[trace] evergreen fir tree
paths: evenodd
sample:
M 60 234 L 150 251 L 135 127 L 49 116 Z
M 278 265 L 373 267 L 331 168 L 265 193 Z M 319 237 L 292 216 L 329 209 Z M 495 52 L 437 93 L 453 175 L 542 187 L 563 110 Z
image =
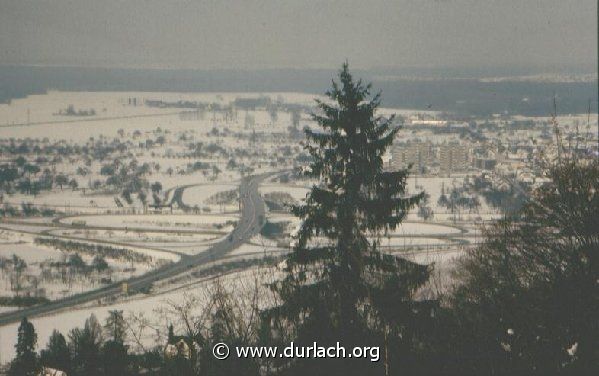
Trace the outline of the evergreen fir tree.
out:
M 50 338 L 46 349 L 42 350 L 40 353 L 40 362 L 42 366 L 60 370 L 70 374 L 70 354 L 65 337 L 58 331 L 54 330 Z
M 114 341 L 119 342 L 125 342 L 125 322 L 122 310 L 111 310 L 106 320 L 104 327 L 106 333 L 108 337 Z
M 37 375 L 39 368 L 38 359 L 35 350 L 37 340 L 37 336 L 33 324 L 28 321 L 24 316 L 18 329 L 18 338 L 17 343 L 15 346 L 16 354 L 15 358 L 11 363 L 8 373 L 9 376 L 32 376 Z
M 104 329 L 109 340 L 104 343 L 102 347 L 101 354 L 103 362 L 104 375 L 125 375 L 129 374 L 129 363 L 128 346 L 124 345 L 125 337 L 125 322 L 123 312 L 118 310 L 111 310 L 105 322 Z
M 78 328 L 72 329 L 69 335 L 71 352 L 73 357 L 73 370 L 75 375 L 83 375 L 88 376 L 99 375 L 101 371 L 100 353 L 103 340 L 102 333 L 102 327 L 93 313 L 86 321 L 83 329 Z
M 175 343 L 175 339 L 174 328 L 172 324 L 169 324 L 168 329 L 167 344 L 173 344 Z
M 417 265 L 380 252 L 379 239 L 384 233 L 397 227 L 409 212 L 421 200 L 422 195 L 408 196 L 405 189 L 408 170 L 384 171 L 383 156 L 400 130 L 393 123 L 393 117 L 385 118 L 376 114 L 381 98 L 379 93 L 370 98 L 370 85 L 364 85 L 361 80 L 354 82 L 346 62 L 339 74 L 339 82 L 333 81 L 331 89 L 326 93 L 330 101 L 317 101 L 319 111 L 311 116 L 321 129 L 317 130 L 306 129 L 307 143 L 305 147 L 313 159 L 306 174 L 317 181 L 308 195 L 305 204 L 292 207 L 292 212 L 302 220 L 296 246 L 287 260 L 287 277 L 273 286 L 284 303 L 266 312 L 267 324 L 276 327 L 289 338 L 281 338 L 281 343 L 291 340 L 310 345 L 315 341 L 322 345 L 333 344 L 338 341 L 347 348 L 356 345 L 374 346 L 378 342 L 383 343 L 385 329 L 402 321 L 399 316 L 411 314 L 405 306 L 411 304 L 413 292 L 427 280 L 429 272 L 427 267 Z M 324 367 L 322 361 L 295 361 L 294 368 L 300 373 L 326 374 L 331 372 L 353 374 L 374 371 L 372 362 L 343 359 Z
M 104 374 L 108 376 L 119 375 L 125 376 L 130 374 L 128 348 L 122 341 L 112 339 L 105 342 L 102 347 L 101 352 Z

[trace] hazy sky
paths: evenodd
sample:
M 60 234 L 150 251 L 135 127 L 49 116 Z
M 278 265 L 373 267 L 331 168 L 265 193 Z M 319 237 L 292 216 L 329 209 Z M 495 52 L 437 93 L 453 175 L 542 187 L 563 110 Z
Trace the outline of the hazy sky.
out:
M 119 0 L 0 0 L 0 64 L 25 64 L 126 67 L 192 68 L 196 69 L 217 68 L 251 69 L 262 68 L 332 68 L 347 58 L 357 68 L 389 67 L 501 67 L 518 65 L 543 69 L 555 66 L 580 66 L 595 70 L 597 51 L 597 0 L 361 0 L 319 0 Z

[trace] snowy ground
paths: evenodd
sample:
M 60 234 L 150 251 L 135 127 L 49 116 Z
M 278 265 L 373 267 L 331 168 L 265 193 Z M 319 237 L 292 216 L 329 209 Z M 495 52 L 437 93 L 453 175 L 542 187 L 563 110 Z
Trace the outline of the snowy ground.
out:
M 215 194 L 237 189 L 244 174 L 293 169 L 301 164 L 295 159 L 302 150 L 297 139 L 290 139 L 288 129 L 292 124 L 290 112 L 280 111 L 274 119 L 265 108 L 250 110 L 234 109 L 230 117 L 221 112 L 207 110 L 189 118 L 180 114 L 191 109 L 147 107 L 144 100 L 158 100 L 167 102 L 192 101 L 229 105 L 237 98 L 257 98 L 265 95 L 276 101 L 312 107 L 314 95 L 291 93 L 165 93 L 137 92 L 69 93 L 52 91 L 44 95 L 35 95 L 0 105 L 0 141 L 9 144 L 12 138 L 18 144 L 28 138 L 43 146 L 63 139 L 58 145 L 76 148 L 110 144 L 115 139 L 125 145 L 125 150 L 96 158 L 76 153 L 64 158 L 39 163 L 41 170 L 63 173 L 79 184 L 74 190 L 67 186 L 31 195 L 17 192 L 3 193 L 0 204 L 19 208 L 23 202 L 58 211 L 55 216 L 44 218 L 6 218 L 0 225 L 0 256 L 9 258 L 16 253 L 26 261 L 34 274 L 45 260 L 65 260 L 65 253 L 33 243 L 38 235 L 86 242 L 113 243 L 167 262 L 204 251 L 227 235 L 239 218 L 237 201 L 222 205 L 206 202 Z M 481 206 L 473 212 L 464 210 L 454 213 L 437 203 L 442 193 L 464 186 L 467 175 L 444 177 L 412 175 L 408 180 L 408 193 L 428 192 L 434 217 L 423 223 L 415 208 L 400 227 L 381 239 L 383 249 L 419 263 L 434 264 L 436 270 L 445 272 L 461 254 L 463 244 L 472 243 L 479 234 L 475 225 L 500 216 L 480 198 Z M 208 283 L 189 274 L 181 277 L 180 283 L 165 283 L 157 296 L 135 296 L 109 305 L 81 307 L 32 320 L 39 334 L 39 347 L 43 347 L 54 327 L 66 333 L 74 327 L 83 325 L 85 319 L 94 312 L 102 322 L 110 309 L 123 309 L 129 314 L 142 312 L 164 329 L 168 323 L 157 309 L 175 303 L 181 304 L 189 294 L 205 291 Z M 159 181 L 163 189 L 157 194 L 165 207 L 153 209 L 151 191 L 145 204 L 135 194 L 130 203 L 125 202 L 120 192 L 106 187 L 94 188 L 94 182 L 104 183 L 108 177 L 100 173 L 102 167 L 115 161 L 121 164 L 146 164 L 150 167 L 144 177 L 149 185 Z M 290 237 L 300 225 L 300 220 L 287 214 L 269 212 L 266 219 L 271 222 L 289 222 L 286 235 L 276 239 L 257 236 L 228 255 L 234 258 L 252 258 L 280 254 L 289 250 Z M 274 177 L 259 189 L 262 195 L 277 192 L 286 193 L 299 203 L 304 199 L 312 185 L 306 179 L 281 183 Z M 17 324 L 0 327 L 0 364 L 13 357 Z M 457 134 L 436 134 L 429 130 L 410 129 L 402 133 L 402 141 L 419 139 L 439 143 L 460 139 Z M 145 272 L 156 265 L 132 265 L 108 259 L 115 279 Z M 100 286 L 97 282 L 73 278 L 68 289 L 71 293 Z M 79 110 L 95 109 L 94 116 L 67 116 L 57 114 L 70 105 Z M 225 278 L 228 286 L 251 279 L 251 270 Z M 65 285 L 46 283 L 44 287 L 50 297 L 57 297 L 65 291 Z M 174 202 L 176 190 L 186 186 L 181 197 L 183 204 L 199 211 L 186 212 Z M 415 110 L 381 109 L 381 114 L 417 115 Z M 0 279 L 1 294 L 10 293 L 10 283 L 5 274 Z M 313 125 L 306 112 L 301 115 L 300 128 Z M 584 122 L 584 117 L 559 119 L 571 128 L 575 121 Z M 14 158 L 9 155 L 0 155 L 0 163 L 10 163 Z M 501 137 L 517 139 L 523 135 L 514 132 Z M 26 159 L 33 162 L 39 155 L 30 152 Z M 154 338 L 149 334 L 143 341 L 150 345 Z M 202 308 L 203 297 L 198 299 L 198 309 Z M 92 257 L 84 254 L 84 260 L 89 263 Z M 164 144 L 154 144 L 161 137 Z M 136 269 L 125 274 L 122 269 Z M 1 312 L 14 307 L 0 307 Z M 240 296 L 246 290 L 239 288 Z
M 461 188 L 464 184 L 466 176 L 460 175 L 453 177 L 424 177 L 412 175 L 407 180 L 408 184 L 407 187 L 409 193 L 418 193 L 423 191 L 430 195 L 428 206 L 431 207 L 434 213 L 434 220 L 439 221 L 451 221 L 455 218 L 464 221 L 474 221 L 495 219 L 501 217 L 500 212 L 486 203 L 483 197 L 478 196 L 480 204 L 480 207 L 472 211 L 466 209 L 456 210 L 456 213 L 452 213 L 448 208 L 438 204 L 439 199 L 443 193 L 448 197 L 452 189 L 457 188 Z M 417 213 L 416 209 L 409 214 L 408 219 L 413 220 L 419 219 Z
M 236 199 L 229 203 L 223 204 L 221 205 L 209 202 L 209 199 L 221 192 L 238 191 L 238 185 L 226 184 L 211 184 L 209 185 L 203 185 L 193 186 L 185 189 L 183 195 L 182 199 L 185 205 L 192 207 L 209 208 L 211 213 L 234 212 L 239 210 L 238 200 Z
M 94 305 L 70 310 L 49 316 L 29 319 L 35 326 L 38 337 L 38 347 L 44 348 L 50 335 L 55 328 L 66 335 L 73 328 L 83 326 L 86 319 L 93 313 L 101 323 L 105 320 L 110 310 L 123 310 L 126 317 L 142 315 L 149 320 L 153 326 L 162 330 L 175 321 L 176 317 L 167 313 L 168 308 L 177 305 L 183 305 L 186 301 L 195 300 L 194 313 L 202 310 L 209 296 L 206 292 L 210 289 L 214 282 L 211 278 L 172 286 L 166 292 L 152 296 L 141 296 L 121 302 L 99 306 Z M 265 283 L 272 280 L 274 271 L 267 269 L 251 269 L 246 271 L 233 273 L 220 278 L 218 282 L 241 299 L 247 292 L 253 290 L 256 281 L 260 287 Z M 0 361 L 11 359 L 14 355 L 14 343 L 16 343 L 18 323 L 0 327 Z M 143 334 L 142 344 L 150 347 L 156 344 L 156 330 L 149 330 Z M 132 348 L 136 348 L 135 344 L 131 342 Z M 165 343 L 159 342 L 160 346 Z
M 2 230 L 0 230 L 0 258 L 9 258 L 13 255 L 16 255 L 23 259 L 26 263 L 37 263 L 48 260 L 60 261 L 64 257 L 63 253 L 52 248 L 33 244 L 33 237 L 29 235 Z
M 151 257 L 147 262 L 124 262 L 119 259 L 105 258 L 111 270 L 107 275 L 69 275 L 67 279 L 57 277 L 56 273 L 60 272 L 60 267 L 52 267 L 50 263 L 65 263 L 73 252 L 68 252 L 49 246 L 37 244 L 34 239 L 41 238 L 49 238 L 45 235 L 31 234 L 0 230 L 0 258 L 10 260 L 15 256 L 21 258 L 26 264 L 26 268 L 22 273 L 23 285 L 26 287 L 32 284 L 27 281 L 34 276 L 38 281 L 34 284 L 45 289 L 45 296 L 50 299 L 88 290 L 97 287 L 97 281 L 102 277 L 110 277 L 113 281 L 137 275 L 143 274 L 152 269 L 167 262 L 174 262 L 179 260 L 179 256 L 173 253 L 149 248 L 144 243 L 138 246 L 132 245 L 117 245 L 113 246 Z M 14 276 L 12 263 L 0 273 L 0 277 L 4 283 L 0 288 L 0 296 L 10 296 L 14 294 L 11 288 L 11 280 Z M 85 253 L 80 253 L 81 257 L 86 264 L 90 264 L 95 256 Z M 78 243 L 85 244 L 99 244 L 84 238 Z M 80 279 L 81 283 L 74 283 L 71 278 Z M 101 245 L 109 246 L 102 241 Z

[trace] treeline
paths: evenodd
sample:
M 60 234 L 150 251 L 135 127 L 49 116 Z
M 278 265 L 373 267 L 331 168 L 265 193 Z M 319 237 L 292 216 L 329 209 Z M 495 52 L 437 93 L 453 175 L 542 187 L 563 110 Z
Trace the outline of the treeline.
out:
M 40 304 L 49 302 L 49 299 L 43 297 L 21 296 L 14 296 L 8 297 L 2 296 L 0 299 L 0 306 L 5 306 L 9 307 L 13 306 L 20 307 L 27 307 Z
M 75 109 L 74 105 L 70 104 L 69 104 L 66 109 L 61 109 L 59 110 L 57 115 L 70 116 L 94 116 L 96 115 L 96 111 L 92 108 L 88 109 Z
M 125 343 L 126 339 L 126 325 L 122 311 L 111 311 L 103 326 L 93 314 L 86 320 L 83 328 L 73 328 L 66 337 L 58 331 L 54 330 L 45 348 L 38 353 L 36 352 L 37 336 L 33 324 L 24 317 L 18 329 L 18 341 L 15 347 L 16 356 L 10 364 L 7 374 L 11 376 L 64 375 L 74 376 L 115 375 L 123 376 L 139 374 L 140 367 L 138 363 L 144 363 L 144 356 L 136 356 L 128 353 L 128 347 Z
M 56 210 L 49 208 L 40 208 L 31 203 L 27 203 L 23 202 L 20 206 L 20 210 L 16 207 L 7 203 L 0 207 L 0 216 L 5 217 L 13 217 L 24 216 L 28 217 L 37 216 L 49 217 L 54 216 L 57 212 Z
M 0 191 L 11 193 L 18 191 L 22 193 L 35 195 L 43 191 L 50 190 L 55 186 L 63 187 L 68 184 L 76 186 L 76 181 L 70 183 L 67 176 L 60 173 L 56 173 L 49 168 L 42 169 L 38 163 L 28 161 L 22 156 L 20 156 L 10 163 L 0 165 Z
M 85 243 L 67 240 L 62 240 L 54 238 L 44 238 L 40 237 L 35 239 L 35 243 L 41 245 L 52 247 L 65 252 L 71 252 L 87 254 L 93 256 L 101 256 L 114 259 L 140 263 L 149 263 L 153 260 L 150 256 L 124 248 L 119 248 L 98 244 Z
M 477 177 L 476 177 L 472 185 L 475 191 L 480 193 L 488 204 L 496 208 L 499 208 L 509 213 L 515 212 L 520 209 L 526 200 L 526 197 L 520 192 L 516 190 L 511 186 L 506 190 L 501 190 L 494 187 L 490 181 Z

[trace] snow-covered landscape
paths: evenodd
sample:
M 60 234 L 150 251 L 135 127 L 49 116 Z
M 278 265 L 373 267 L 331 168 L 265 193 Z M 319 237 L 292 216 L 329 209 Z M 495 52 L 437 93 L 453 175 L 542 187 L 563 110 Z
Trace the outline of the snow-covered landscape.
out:
M 0 295 L 5 297 L 30 296 L 40 301 L 51 300 L 88 291 L 131 278 L 193 255 L 198 255 L 229 236 L 240 220 L 239 185 L 244 176 L 273 171 L 284 172 L 269 178 L 257 188 L 267 204 L 266 222 L 283 225 L 279 232 L 257 235 L 231 252 L 226 260 L 254 260 L 266 257 L 282 257 L 289 250 L 300 221 L 288 213 L 290 205 L 304 202 L 314 182 L 301 179 L 293 173 L 303 152 L 292 134 L 311 124 L 309 113 L 313 105 L 314 95 L 287 93 L 262 94 L 234 93 L 209 94 L 82 92 L 75 93 L 52 91 L 44 95 L 34 95 L 0 105 L 0 140 L 3 163 L 10 163 L 16 158 L 10 150 L 23 157 L 23 166 L 36 165 L 39 169 L 30 168 L 29 177 L 53 176 L 53 185 L 34 191 L 20 189 L 17 185 L 2 194 L 1 201 L 5 213 L 1 226 L 0 256 L 3 266 Z M 112 308 L 149 315 L 166 300 L 180 298 L 201 288 L 203 278 L 188 272 L 185 281 L 162 282 L 144 294 L 121 294 L 116 300 L 88 302 L 82 307 L 56 312 L 33 319 L 36 326 L 48 328 L 38 332 L 40 345 L 44 345 L 53 328 L 66 332 L 82 323 L 93 311 L 101 320 Z M 426 222 L 411 213 L 408 221 L 380 239 L 383 250 L 425 263 L 437 262 L 443 258 L 418 256 L 422 251 L 453 255 L 466 241 L 457 238 L 470 232 L 470 224 L 462 217 L 458 223 L 449 221 L 450 214 L 435 205 L 433 209 L 443 219 Z M 446 189 L 463 184 L 463 178 L 420 177 L 417 182 L 409 180 L 409 191 L 427 190 L 435 204 L 441 194 L 441 185 Z M 0 359 L 10 359 L 13 355 L 16 323 L 0 327 Z M 76 117 L 65 115 L 61 109 L 93 109 L 94 115 Z M 386 109 L 382 113 L 410 114 L 415 112 Z M 3 306 L 2 311 L 17 310 L 18 306 Z M 244 278 L 242 268 L 232 274 Z M 253 107 L 242 107 L 248 100 Z
M 346 376 L 489 375 L 582 376 L 599 374 L 599 114 L 597 58 L 597 1 L 338 0 L 334 1 L 229 0 L 225 1 L 93 0 L 0 1 L 0 376 Z
M 319 183 L 303 179 L 293 172 L 301 165 L 303 149 L 299 147 L 296 138 L 300 128 L 312 124 L 309 115 L 313 104 L 311 95 L 287 93 L 262 94 L 234 93 L 208 94 L 84 92 L 75 93 L 52 91 L 44 95 L 35 95 L 0 105 L 0 142 L 3 163 L 17 162 L 27 178 L 42 180 L 49 175 L 54 183 L 38 189 L 17 186 L 8 187 L 1 197 L 4 214 L 0 227 L 0 258 L 2 265 L 0 297 L 29 297 L 39 302 L 57 299 L 114 284 L 207 251 L 218 242 L 225 241 L 240 220 L 240 183 L 244 176 L 273 172 L 257 189 L 266 203 L 266 222 L 273 230 L 255 236 L 228 254 L 225 262 L 243 259 L 250 271 L 255 260 L 267 257 L 283 257 L 291 248 L 301 221 L 289 213 L 290 206 L 304 202 L 312 186 Z M 449 176 L 438 173 L 412 174 L 407 180 L 407 194 L 426 192 L 426 211 L 414 209 L 396 229 L 380 235 L 377 241 L 383 251 L 447 272 L 466 247 L 477 242 L 483 223 L 501 217 L 502 213 L 472 187 L 479 172 L 466 169 Z M 182 277 L 165 280 L 143 293 L 123 293 L 110 300 L 91 301 L 81 306 L 58 311 L 31 319 L 38 329 L 39 342 L 43 347 L 54 327 L 64 332 L 81 325 L 92 312 L 101 320 L 112 310 L 121 309 L 133 316 L 141 312 L 156 321 L 160 306 L 201 290 L 211 279 L 192 271 L 207 267 L 199 264 Z M 17 323 L 0 327 L 0 360 L 13 358 Z M 420 132 L 409 132 L 399 137 L 399 142 L 448 142 L 428 128 Z M 464 191 L 469 200 L 476 199 L 476 204 L 468 207 L 448 205 L 449 195 L 462 196 Z M 93 109 L 95 114 L 83 117 L 60 115 L 64 108 Z M 433 113 L 385 109 L 381 113 L 425 117 L 437 116 Z M 238 265 L 226 277 L 242 279 L 251 274 Z M 20 309 L 9 304 L 1 307 L 3 313 Z M 393 163 L 402 156 L 391 153 L 388 160 Z M 242 107 L 248 100 L 253 107 Z

